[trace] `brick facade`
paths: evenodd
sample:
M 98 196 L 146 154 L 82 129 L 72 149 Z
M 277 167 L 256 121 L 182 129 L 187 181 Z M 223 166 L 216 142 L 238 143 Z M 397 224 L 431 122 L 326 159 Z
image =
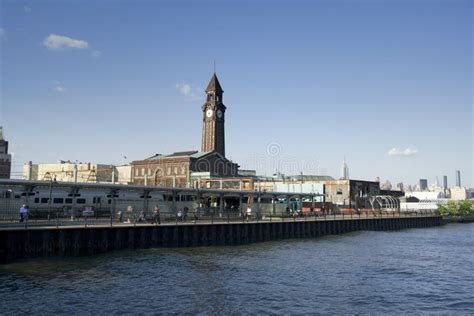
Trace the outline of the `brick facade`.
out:
M 8 141 L 6 141 L 2 139 L 0 139 L 0 179 L 9 179 L 11 175 L 11 156 L 8 152 Z
M 192 186 L 191 179 L 192 172 L 208 172 L 211 174 L 222 177 L 234 177 L 238 176 L 238 165 L 228 160 L 215 152 L 206 153 L 194 152 L 186 152 L 181 154 L 177 153 L 167 156 L 162 156 L 158 155 L 144 160 L 136 161 L 132 161 L 132 178 L 134 184 L 143 185 L 152 185 L 170 187 L 185 187 Z

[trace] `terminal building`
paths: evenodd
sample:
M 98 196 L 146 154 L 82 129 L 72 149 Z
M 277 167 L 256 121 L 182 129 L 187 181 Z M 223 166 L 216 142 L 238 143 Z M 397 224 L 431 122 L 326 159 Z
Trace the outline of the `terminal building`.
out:
M 5 140 L 3 134 L 3 129 L 1 125 L 0 128 L 0 179 L 10 179 L 11 171 L 11 156 L 8 152 L 8 141 Z
M 226 107 L 223 102 L 223 90 L 215 73 L 214 73 L 205 91 L 206 95 L 206 100 L 202 107 L 202 123 L 203 121 L 201 151 L 188 151 L 176 152 L 168 155 L 156 154 L 145 159 L 132 162 L 132 176 L 134 184 L 163 186 L 172 187 L 198 187 L 203 179 L 239 177 L 238 169 L 238 165 L 225 157 L 225 117 Z

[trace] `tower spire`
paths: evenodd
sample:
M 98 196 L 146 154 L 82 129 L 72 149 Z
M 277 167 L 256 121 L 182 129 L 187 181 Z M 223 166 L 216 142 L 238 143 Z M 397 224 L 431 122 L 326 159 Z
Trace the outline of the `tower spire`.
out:
M 214 72 L 208 85 L 206 89 L 206 92 L 209 92 L 222 93 L 223 91 L 218 79 L 216 73 Z

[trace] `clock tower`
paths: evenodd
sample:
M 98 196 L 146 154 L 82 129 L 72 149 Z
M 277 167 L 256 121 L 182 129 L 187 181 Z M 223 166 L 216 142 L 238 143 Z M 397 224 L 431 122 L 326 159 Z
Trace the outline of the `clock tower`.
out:
M 225 112 L 226 108 L 222 101 L 223 91 L 215 73 L 214 73 L 206 89 L 206 101 L 202 107 L 203 113 L 202 150 L 204 152 L 208 152 L 215 151 L 225 157 L 225 131 L 224 133 Z

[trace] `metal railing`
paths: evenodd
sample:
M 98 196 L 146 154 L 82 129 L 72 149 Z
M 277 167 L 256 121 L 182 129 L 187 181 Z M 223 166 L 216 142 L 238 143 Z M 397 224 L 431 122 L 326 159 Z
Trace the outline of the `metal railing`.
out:
M 16 219 L 0 220 L 0 229 L 23 229 L 47 227 L 76 227 L 109 226 L 115 227 L 126 226 L 175 225 L 218 224 L 273 222 L 292 222 L 341 220 L 362 219 L 387 218 L 402 218 L 425 217 L 440 216 L 436 210 L 425 210 L 406 212 L 380 211 L 367 211 L 363 212 L 346 214 L 325 212 L 309 212 L 303 213 L 289 212 L 285 212 L 273 214 L 253 212 L 251 213 L 235 211 L 230 211 L 218 212 L 214 210 L 201 211 L 169 213 L 163 213 L 157 216 L 151 212 L 146 213 L 140 212 L 135 212 L 111 214 L 99 216 L 68 216 L 63 213 L 56 212 L 46 219 L 36 218 L 33 216 L 27 216 L 23 219 Z

